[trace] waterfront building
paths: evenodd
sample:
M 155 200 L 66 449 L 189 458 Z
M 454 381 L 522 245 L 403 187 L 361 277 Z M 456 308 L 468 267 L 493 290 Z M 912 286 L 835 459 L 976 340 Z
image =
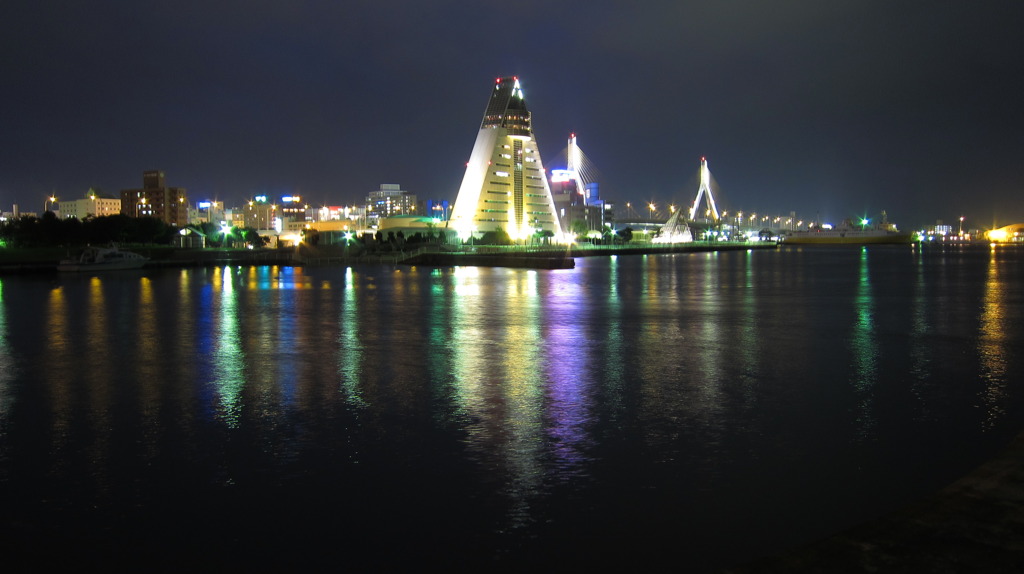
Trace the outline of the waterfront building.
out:
M 184 226 L 188 224 L 188 205 L 185 188 L 166 186 L 164 172 L 157 170 L 143 171 L 143 187 L 139 189 L 129 189 L 121 191 L 121 213 L 133 217 L 155 217 L 172 226 Z
M 532 121 L 519 80 L 515 77 L 498 78 L 492 90 L 448 225 L 463 239 L 502 229 L 514 240 L 523 239 L 542 231 L 561 237 L 560 224 L 532 127 Z
M 417 196 L 404 190 L 397 184 L 381 184 L 380 189 L 369 193 L 366 199 L 366 212 L 370 225 L 378 225 L 381 219 L 398 215 L 414 215 L 418 213 Z
M 1015 223 L 985 232 L 985 237 L 992 242 L 1003 243 L 1019 243 L 1024 241 L 1024 223 Z
M 92 189 L 89 189 L 84 198 L 76 200 L 64 201 L 60 202 L 61 215 L 65 218 L 76 218 L 80 220 L 84 219 L 89 216 L 97 217 L 115 215 L 121 213 L 121 200 L 117 198 L 103 197 Z

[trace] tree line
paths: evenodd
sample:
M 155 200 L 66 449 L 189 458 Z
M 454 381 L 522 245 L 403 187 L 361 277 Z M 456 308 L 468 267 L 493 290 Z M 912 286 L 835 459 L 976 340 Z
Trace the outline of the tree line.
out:
M 71 218 L 60 219 L 52 212 L 47 211 L 41 217 L 25 216 L 0 222 L 0 242 L 11 247 L 45 247 L 116 243 L 127 244 L 173 244 L 177 239 L 180 229 L 154 217 L 132 217 L 120 214 L 96 217 L 90 215 L 83 219 Z M 231 228 L 226 234 L 211 224 L 196 226 L 207 238 L 207 245 L 214 247 L 231 247 L 251 243 L 258 246 L 263 244 L 255 230 L 247 228 Z

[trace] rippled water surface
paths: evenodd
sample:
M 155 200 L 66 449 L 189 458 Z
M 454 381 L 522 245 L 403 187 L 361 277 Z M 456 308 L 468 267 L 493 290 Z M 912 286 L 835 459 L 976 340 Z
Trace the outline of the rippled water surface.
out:
M 579 259 L 574 270 L 378 267 L 159 269 L 88 275 L 0 276 L 0 499 L 4 544 L 14 563 L 92 560 L 152 567 L 311 567 L 445 565 L 466 568 L 656 565 L 666 558 L 691 571 L 715 569 L 810 540 L 895 508 L 949 482 L 1000 450 L 1022 427 L 1022 251 L 982 248 L 942 251 L 883 246 Z

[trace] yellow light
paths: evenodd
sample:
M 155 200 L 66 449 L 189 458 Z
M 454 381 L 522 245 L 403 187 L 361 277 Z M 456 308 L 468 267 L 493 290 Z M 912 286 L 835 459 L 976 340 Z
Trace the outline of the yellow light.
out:
M 1008 236 L 1006 230 L 1002 229 L 997 229 L 995 230 L 991 230 L 986 233 L 989 240 L 997 242 L 1005 242 Z

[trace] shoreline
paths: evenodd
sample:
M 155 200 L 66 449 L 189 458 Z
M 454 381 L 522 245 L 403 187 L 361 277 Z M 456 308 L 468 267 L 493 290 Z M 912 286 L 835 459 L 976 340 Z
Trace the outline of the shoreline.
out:
M 873 572 L 1024 572 L 1024 510 L 1024 433 L 1019 433 L 1004 450 L 966 475 L 929 496 L 911 503 L 889 514 L 866 522 L 834 535 L 721 571 L 725 574 L 758 574 L 792 572 L 833 572 L 848 573 Z
M 780 246 L 774 242 L 752 243 L 695 243 L 668 245 L 646 244 L 631 246 L 615 246 L 535 248 L 492 246 L 479 246 L 450 251 L 436 245 L 423 247 L 417 250 L 352 254 L 344 247 L 314 247 L 305 245 L 295 248 L 268 250 L 216 250 L 128 247 L 124 249 L 151 257 L 142 268 L 193 267 L 217 267 L 225 265 L 271 265 L 304 266 L 356 265 L 363 264 L 418 265 L 432 267 L 470 266 L 548 269 L 570 269 L 574 267 L 574 258 L 581 257 L 719 252 L 759 249 L 776 249 Z M 0 262 L 0 274 L 39 273 L 56 272 L 59 260 L 46 259 L 30 261 Z

